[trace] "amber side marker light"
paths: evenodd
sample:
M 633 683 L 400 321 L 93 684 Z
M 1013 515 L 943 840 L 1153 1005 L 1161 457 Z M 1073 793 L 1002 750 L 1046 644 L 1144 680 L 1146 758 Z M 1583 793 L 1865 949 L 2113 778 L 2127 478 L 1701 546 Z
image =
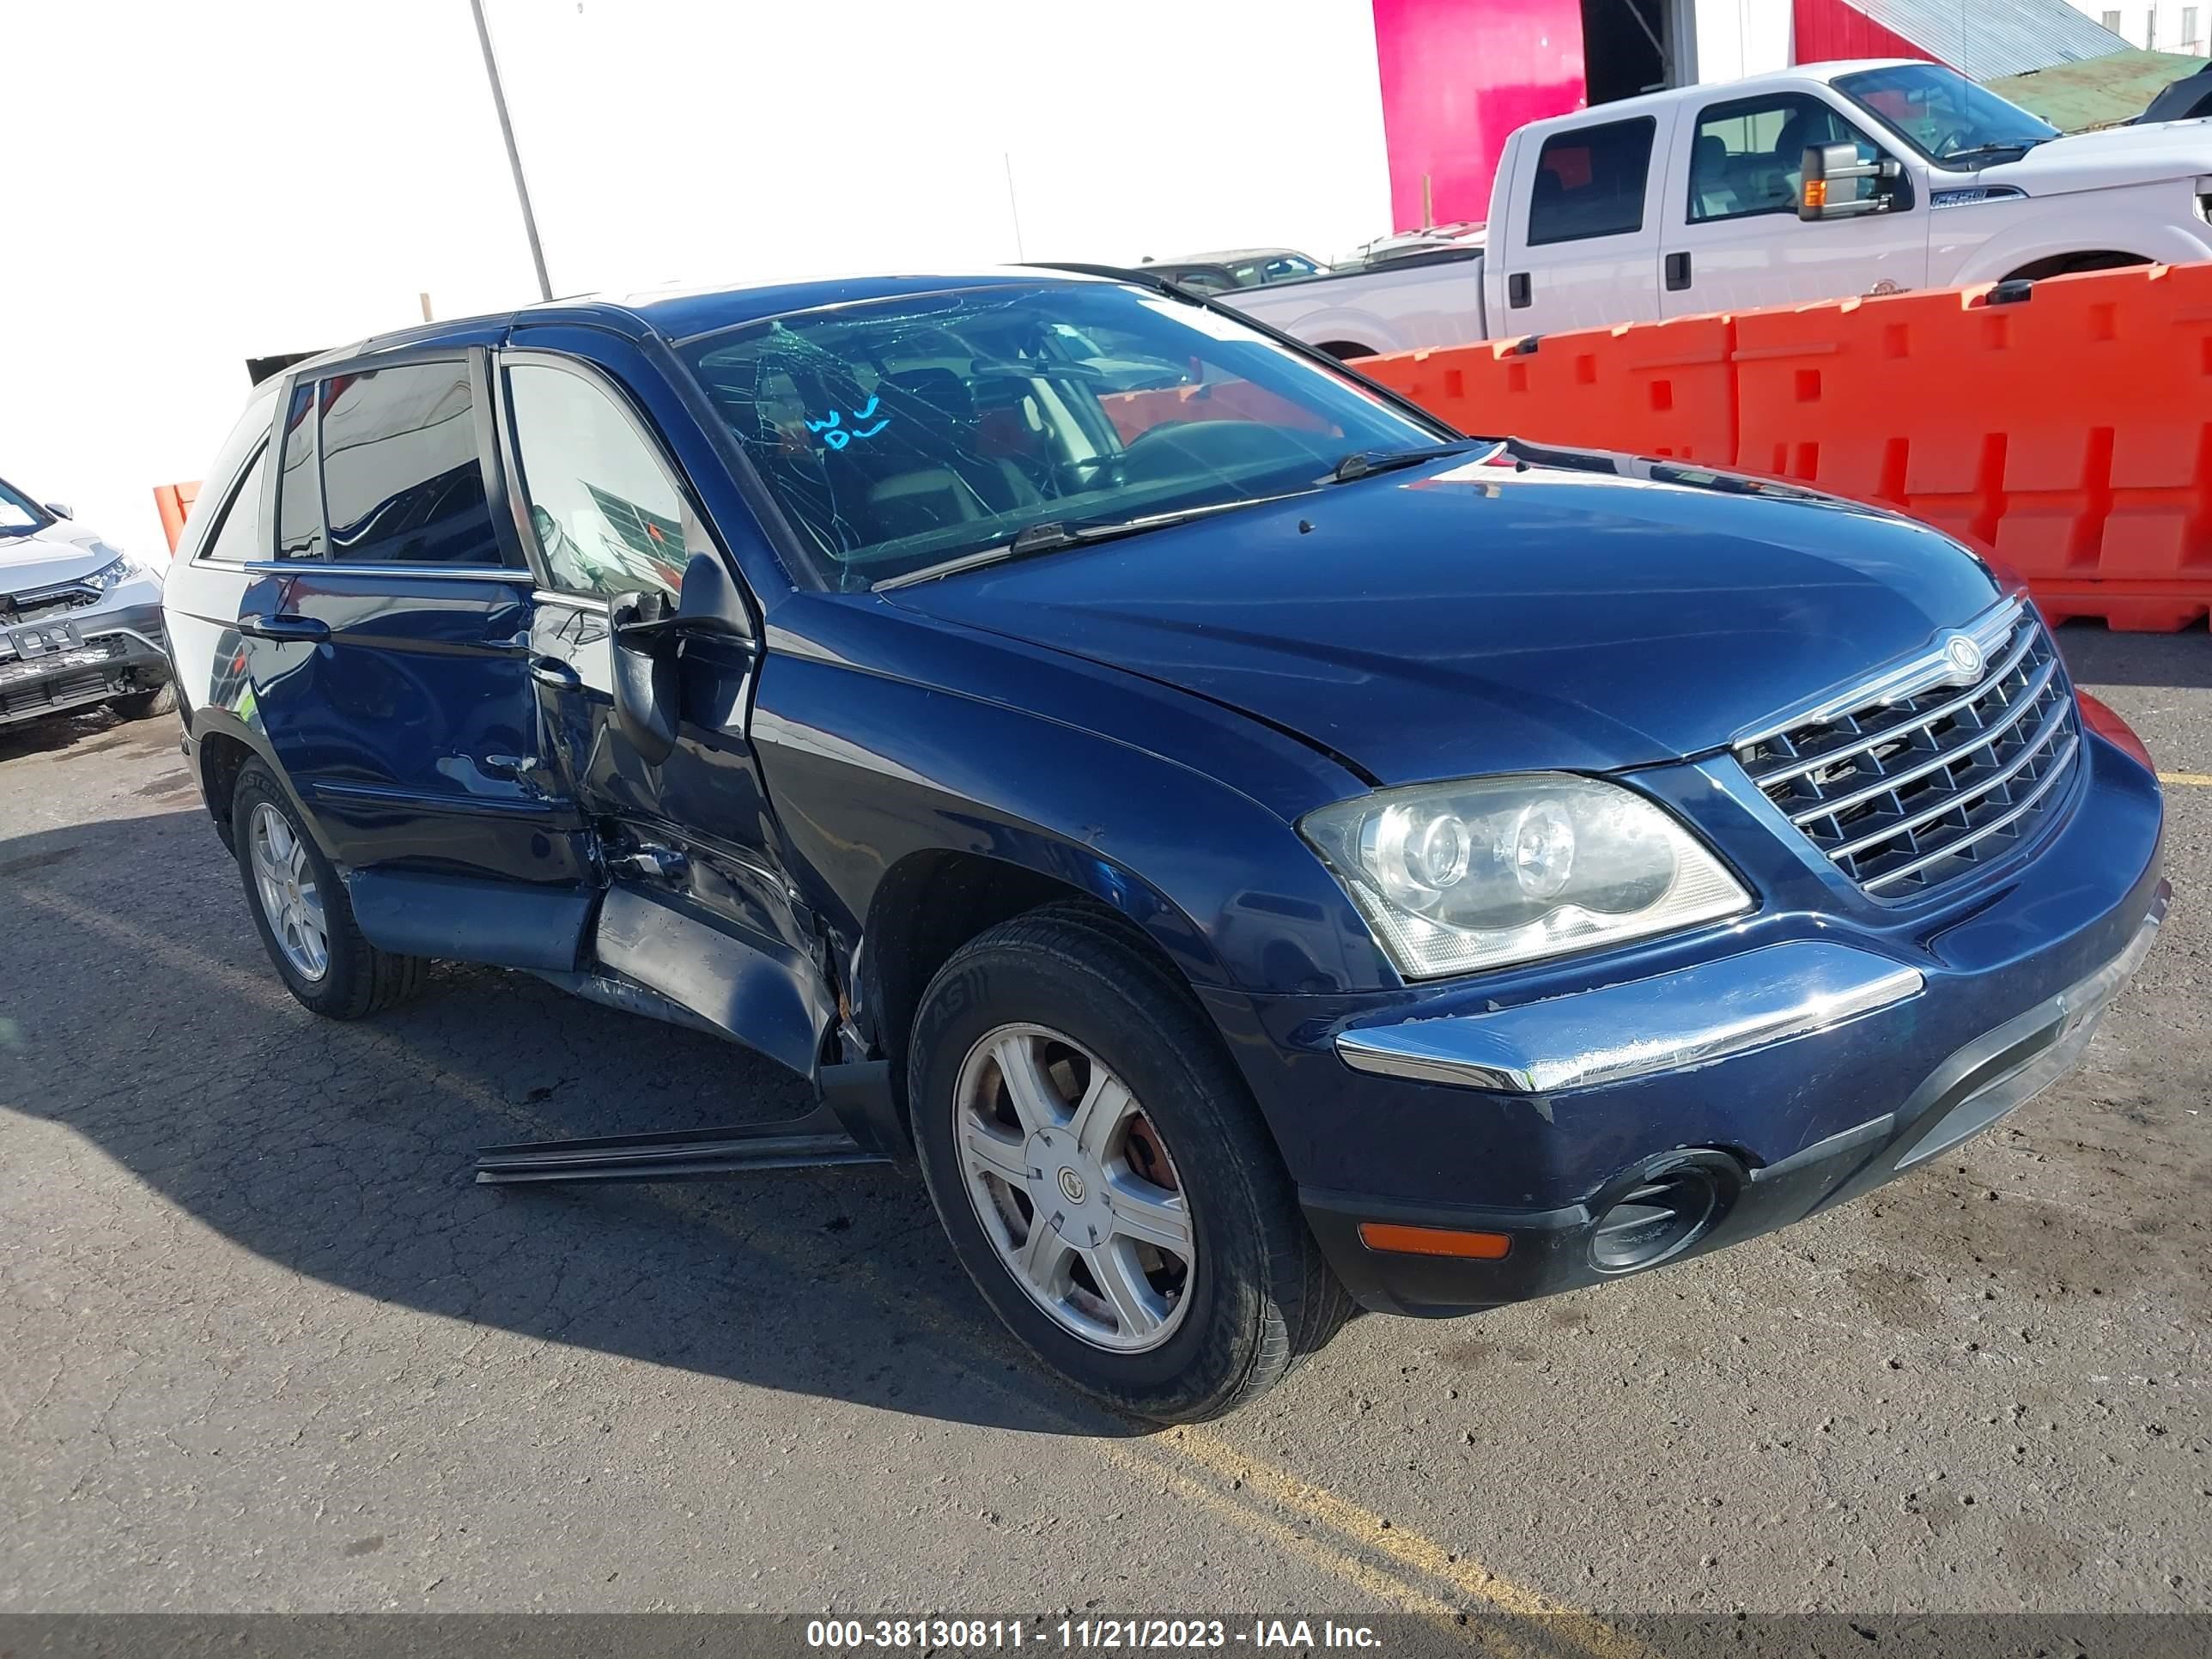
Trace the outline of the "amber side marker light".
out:
M 1462 1231 L 1364 1221 L 1358 1228 L 1361 1242 L 1371 1250 L 1482 1260 L 1498 1260 L 1507 1256 L 1511 1246 L 1510 1236 L 1498 1232 Z
M 1828 187 L 1826 179 L 1804 179 L 1802 185 L 1802 205 L 1808 209 L 1818 209 L 1826 206 Z

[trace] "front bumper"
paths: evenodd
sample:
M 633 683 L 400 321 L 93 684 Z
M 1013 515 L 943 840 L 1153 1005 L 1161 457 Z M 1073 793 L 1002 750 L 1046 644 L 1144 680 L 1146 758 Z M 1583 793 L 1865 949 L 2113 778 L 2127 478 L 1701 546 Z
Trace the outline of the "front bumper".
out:
M 2078 1055 L 2096 1012 L 2147 950 L 2166 895 L 2159 869 L 2163 807 L 2154 774 L 2120 744 L 2098 731 L 2086 737 L 2081 789 L 2056 825 L 1982 883 L 1917 909 L 1877 906 L 1841 886 L 1815 848 L 1796 848 L 1756 820 L 1757 799 L 1722 847 L 1754 871 L 1766 901 L 1759 914 L 1646 947 L 1494 977 L 1372 994 L 1252 997 L 1201 991 L 1272 1127 L 1313 1227 L 1338 1273 L 1369 1308 L 1443 1314 L 1512 1302 L 1697 1254 L 1794 1221 L 1899 1173 L 2040 1089 Z M 1711 1212 L 1692 1236 L 1613 1257 L 1600 1240 L 1625 1198 L 1671 1181 L 1705 1191 Z M 1360 1222 L 1498 1235 L 1491 1259 L 1428 1255 L 1363 1242 Z M 1727 823 L 1726 768 L 1684 768 L 1705 823 Z
M 159 688 L 171 678 L 156 582 L 133 582 L 115 592 L 108 603 L 62 612 L 54 619 L 72 624 L 81 643 L 33 656 L 21 655 L 6 641 L 9 630 L 0 627 L 0 726 L 47 717 L 131 693 Z M 137 587 L 151 587 L 150 595 L 131 592 Z
M 1307 1218 L 1332 1265 L 1361 1304 L 1380 1310 L 1439 1316 L 1553 1293 L 1700 1254 L 1775 1230 L 1869 1191 L 1972 1137 L 2057 1081 L 2078 1061 L 2112 1001 L 2149 951 L 2169 903 L 2170 887 L 2162 880 L 2126 949 L 2080 981 L 1960 1048 L 1920 1083 L 1897 1109 L 1844 1128 L 1773 1164 L 1747 1165 L 1734 1148 L 1679 1148 L 1656 1153 L 1626 1170 L 1587 1201 L 1543 1212 L 1404 1205 L 1310 1188 L 1301 1193 Z M 1510 1239 L 1510 1248 L 1494 1261 L 1368 1248 L 1359 1230 L 1365 1222 L 1413 1230 L 1398 1237 L 1491 1236 Z

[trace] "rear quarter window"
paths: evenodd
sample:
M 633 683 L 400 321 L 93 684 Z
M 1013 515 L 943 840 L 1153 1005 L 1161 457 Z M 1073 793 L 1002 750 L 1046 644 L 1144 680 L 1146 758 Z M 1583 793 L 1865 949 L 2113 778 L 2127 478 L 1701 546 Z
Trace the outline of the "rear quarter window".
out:
M 1640 232 L 1656 122 L 1650 116 L 1560 131 L 1546 139 L 1540 153 L 1532 191 L 1526 242 L 1531 246 Z

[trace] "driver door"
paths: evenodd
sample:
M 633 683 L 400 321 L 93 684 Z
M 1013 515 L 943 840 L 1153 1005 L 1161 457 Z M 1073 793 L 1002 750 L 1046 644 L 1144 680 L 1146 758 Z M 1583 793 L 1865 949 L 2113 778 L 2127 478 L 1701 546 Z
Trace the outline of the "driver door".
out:
M 562 353 L 511 349 L 498 362 L 501 437 L 508 447 L 512 508 L 539 574 L 527 665 L 562 780 L 594 827 L 609 884 L 587 953 L 598 969 L 644 986 L 718 1030 L 811 1078 L 836 1006 L 784 878 L 748 725 L 760 638 L 664 634 L 651 648 L 667 654 L 665 681 L 679 711 L 674 748 L 654 764 L 626 738 L 615 708 L 616 653 L 632 649 L 617 635 L 627 597 L 644 594 L 647 611 L 677 606 L 688 560 L 702 552 L 726 563 L 664 447 L 617 379 L 602 367 Z
M 1907 168 L 1892 183 L 1893 206 L 1885 211 L 1810 223 L 1796 217 L 1803 149 L 1808 145 L 1847 142 L 1856 144 L 1862 161 L 1886 159 L 1890 153 L 1832 105 L 1808 92 L 1778 91 L 1754 97 L 1705 104 L 1679 128 L 1669 165 L 1662 222 L 1661 315 L 1667 318 L 1921 289 L 1928 281 L 1929 215 Z

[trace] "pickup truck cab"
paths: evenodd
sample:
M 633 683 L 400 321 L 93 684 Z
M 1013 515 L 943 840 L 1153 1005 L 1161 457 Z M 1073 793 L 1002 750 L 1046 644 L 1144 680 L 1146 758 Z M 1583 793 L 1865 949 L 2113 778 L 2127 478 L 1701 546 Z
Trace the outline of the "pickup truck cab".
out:
M 1478 256 L 1288 284 L 1237 298 L 1246 313 L 1346 356 L 1560 330 L 2139 264 L 2212 259 L 2212 124 L 2155 123 L 2069 137 L 1942 65 L 1899 59 L 1810 64 L 1730 84 L 1680 88 L 1528 125 L 1509 137 L 1494 187 L 1486 248 Z M 1806 152 L 1841 144 L 1875 173 L 1814 208 L 1804 202 Z
M 427 958 L 486 963 L 757 1049 L 820 1091 L 807 1133 L 697 1131 L 495 1151 L 479 1178 L 656 1178 L 802 1160 L 917 1164 L 957 1257 L 996 1313 L 1051 1367 L 1124 1411 L 1170 1419 L 1215 1414 L 1270 1385 L 1360 1306 L 1431 1316 L 1629 1276 L 1784 1224 L 1916 1167 L 2014 1107 L 2073 1063 L 2163 912 L 2159 784 L 2125 727 L 2077 696 L 2024 594 L 1935 530 L 1798 489 L 1651 463 L 1462 438 L 1328 358 L 1164 285 L 1006 270 L 574 302 L 418 328 L 302 363 L 258 393 L 213 466 L 164 599 L 190 761 L 276 975 L 315 1015 L 355 1019 L 425 990 Z

